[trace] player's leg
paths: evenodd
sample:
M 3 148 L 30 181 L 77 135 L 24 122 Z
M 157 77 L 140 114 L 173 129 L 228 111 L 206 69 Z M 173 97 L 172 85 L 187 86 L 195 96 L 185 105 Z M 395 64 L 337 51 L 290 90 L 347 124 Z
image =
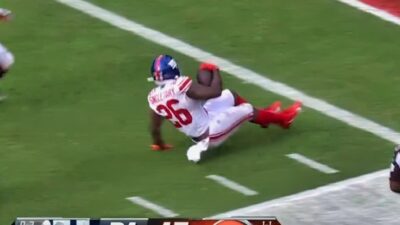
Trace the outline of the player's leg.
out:
M 241 124 L 247 121 L 251 121 L 261 125 L 265 125 L 271 123 L 276 123 L 285 128 L 289 127 L 292 122 L 296 116 L 298 112 L 298 106 L 296 105 L 282 112 L 275 112 L 270 110 L 260 109 L 254 108 L 250 103 L 244 103 L 230 108 L 211 119 L 209 132 L 210 142 L 210 146 L 217 146 L 221 144 L 226 140 L 239 128 Z
M 236 106 L 245 103 L 249 103 L 245 99 L 240 96 L 235 92 L 228 89 L 224 89 L 219 97 L 213 98 L 208 100 L 204 103 L 204 107 L 207 111 L 211 117 L 233 106 Z M 262 109 L 277 112 L 281 111 L 281 101 L 277 101 Z
M 250 122 L 260 125 L 262 127 L 267 127 L 271 124 L 274 124 L 279 126 L 283 128 L 289 128 L 298 114 L 301 110 L 302 105 L 301 102 L 296 102 L 290 106 L 282 111 L 277 112 L 268 108 L 260 109 L 256 109 L 254 115 L 253 119 Z
M 201 154 L 206 151 L 211 147 L 215 147 L 221 144 L 231 136 L 240 126 L 242 124 L 252 118 L 254 112 L 254 108 L 250 104 L 246 103 L 238 106 L 233 106 L 218 114 L 211 118 L 210 125 L 209 123 L 208 137 L 205 138 L 189 148 L 187 152 L 187 157 L 189 161 L 198 162 L 201 158 Z
M 234 104 L 235 106 L 238 105 L 245 103 L 248 103 L 248 101 L 237 93 L 238 92 L 231 91 L 234 97 Z M 279 101 L 275 101 L 270 105 L 264 108 L 263 109 L 272 111 L 277 112 L 281 111 L 281 102 Z
M 279 125 L 284 128 L 288 128 L 297 114 L 301 107 L 301 103 L 297 102 L 285 110 L 281 114 L 280 110 L 281 102 L 274 102 L 273 104 L 265 108 L 258 109 L 259 113 L 254 113 L 258 116 L 253 119 L 249 122 L 255 123 L 263 127 L 268 127 L 269 124 L 275 124 Z M 248 103 L 247 100 L 242 97 L 236 93 L 229 90 L 223 90 L 220 96 L 216 98 L 210 99 L 205 103 L 204 107 L 208 112 L 211 117 L 218 114 L 226 108 L 234 105 L 236 106 L 241 104 Z M 209 71 L 213 71 L 218 70 L 218 66 L 208 63 L 202 63 L 200 66 L 199 71 L 197 75 L 197 79 L 199 83 L 203 83 L 203 85 L 209 85 L 210 81 L 210 76 L 205 73 L 199 73 L 205 70 Z M 222 88 L 222 78 L 220 87 Z
M 278 125 L 284 128 L 289 128 L 295 117 L 296 117 L 302 106 L 300 102 L 296 102 L 287 108 L 281 111 L 281 101 L 277 101 L 264 108 L 256 108 L 254 118 L 250 122 L 257 124 L 264 128 L 272 124 Z M 235 105 L 243 104 L 249 102 L 245 98 L 234 92 L 233 93 L 235 100 Z
M 390 176 L 389 180 L 390 188 L 393 192 L 400 193 L 400 151 L 400 146 L 398 146 L 395 148 L 393 161 L 391 164 L 390 172 Z
M 275 124 L 280 126 L 284 128 L 288 128 L 291 124 L 298 113 L 301 109 L 301 103 L 299 102 L 294 103 L 294 104 L 281 112 L 281 102 L 278 101 L 265 108 L 255 108 L 254 113 L 254 118 L 251 119 L 250 122 L 257 124 L 263 127 L 268 127 L 269 124 Z M 212 118 L 220 113 L 233 106 L 237 106 L 248 103 L 248 101 L 239 95 L 237 93 L 227 89 L 222 91 L 221 96 L 208 100 L 204 105 L 204 107 Z
M 228 139 L 231 135 L 235 133 L 241 125 L 245 122 L 254 119 L 254 114 L 258 111 L 251 104 L 247 103 L 236 106 L 233 106 L 221 113 L 211 119 L 209 129 L 209 138 L 210 146 L 214 147 L 218 146 Z
M 210 121 L 208 138 L 202 140 L 189 148 L 187 152 L 188 161 L 198 162 L 201 158 L 201 154 L 210 148 L 219 146 L 225 141 L 246 121 L 253 121 L 259 124 L 267 124 L 273 121 L 278 122 L 282 125 L 289 126 L 297 114 L 297 111 L 289 112 L 281 112 L 272 114 L 266 110 L 255 109 L 250 103 L 244 103 L 239 105 L 230 107 L 223 111 L 213 116 Z
M 203 106 L 206 110 L 209 115 L 210 119 L 221 113 L 234 106 L 235 106 L 235 101 L 234 96 L 230 90 L 226 89 L 222 91 L 220 96 L 215 98 L 210 99 L 205 102 Z

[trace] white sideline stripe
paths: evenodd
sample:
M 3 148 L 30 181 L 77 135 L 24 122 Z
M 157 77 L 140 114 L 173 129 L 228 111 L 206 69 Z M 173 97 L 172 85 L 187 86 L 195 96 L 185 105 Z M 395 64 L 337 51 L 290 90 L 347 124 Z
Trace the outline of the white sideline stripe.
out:
M 338 1 L 351 6 L 365 12 L 369 13 L 378 17 L 386 21 L 388 21 L 397 25 L 400 25 L 400 18 L 393 15 L 383 10 L 379 9 L 367 4 L 362 2 L 358 0 L 336 0 Z
M 286 156 L 297 161 L 310 167 L 319 171 L 327 174 L 331 174 L 339 172 L 339 171 L 328 166 L 313 160 L 302 155 L 297 153 L 290 153 L 292 154 L 287 154 Z
M 265 211 L 272 207 L 290 204 L 291 202 L 323 195 L 327 193 L 335 191 L 339 191 L 347 188 L 348 186 L 356 184 L 363 183 L 378 177 L 384 177 L 389 175 L 389 171 L 386 169 L 382 170 L 352 178 L 327 185 L 295 194 L 271 200 L 267 201 L 257 204 L 246 207 L 241 208 L 234 210 L 211 216 L 213 218 L 217 218 L 237 216 L 241 216 L 246 215 L 253 212 L 258 212 Z
M 166 208 L 151 202 L 143 198 L 138 196 L 133 196 L 135 197 L 129 197 L 126 199 L 138 205 L 151 210 L 160 215 L 166 217 L 175 217 L 180 215 Z
M 213 180 L 222 185 L 230 189 L 238 192 L 244 194 L 242 195 L 251 196 L 256 195 L 259 193 L 238 183 L 228 179 L 222 176 L 216 175 L 209 175 L 205 177 L 212 180 Z
M 271 80 L 253 71 L 235 64 L 227 60 L 200 49 L 184 42 L 155 30 L 146 27 L 140 24 L 85 1 L 79 0 L 55 0 L 61 3 L 71 7 L 119 28 L 130 32 L 160 45 L 171 49 L 193 58 L 199 61 L 210 61 L 215 63 L 224 71 L 242 80 L 253 84 L 263 89 L 283 96 L 293 100 L 301 100 L 304 105 L 345 123 L 349 125 L 360 129 L 397 144 L 400 143 L 400 133 L 372 121 L 330 104 L 320 99 L 309 96 L 306 94 L 282 83 Z

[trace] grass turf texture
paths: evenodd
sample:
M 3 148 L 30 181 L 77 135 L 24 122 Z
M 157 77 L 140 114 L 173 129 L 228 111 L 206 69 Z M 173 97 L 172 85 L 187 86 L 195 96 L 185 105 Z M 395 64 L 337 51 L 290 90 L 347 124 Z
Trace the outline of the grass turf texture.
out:
M 206 216 L 299 191 L 386 167 L 390 159 L 391 144 L 306 108 L 292 130 L 285 131 L 275 128 L 264 130 L 247 124 L 225 145 L 217 150 L 202 164 L 194 165 L 186 161 L 185 151 L 191 142 L 167 123 L 164 130 L 165 139 L 176 146 L 174 150 L 166 153 L 151 152 L 148 147 L 150 140 L 147 129 L 147 111 L 146 95 L 151 86 L 146 80 L 150 60 L 157 54 L 167 52 L 177 57 L 186 74 L 194 74 L 198 63 L 188 58 L 108 25 L 50 0 L 23 1 L 19 0 L 5 0 L 2 6 L 12 9 L 16 14 L 15 20 L 0 27 L 1 41 L 16 54 L 16 65 L 0 86 L 10 97 L 8 101 L 0 103 L 0 224 L 7 224 L 17 216 L 122 217 L 143 217 L 156 215 L 127 201 L 126 197 L 138 195 L 156 202 L 185 216 Z M 394 73 L 400 69 L 395 60 L 398 56 L 398 28 L 368 15 L 331 1 L 299 1 L 283 4 L 279 1 L 258 2 L 204 1 L 145 2 L 141 1 L 103 1 L 95 3 L 229 59 L 315 95 L 392 127 L 398 128 L 398 108 L 396 96 L 397 78 Z M 280 97 L 266 92 L 224 74 L 225 86 L 238 91 L 257 105 L 264 106 Z M 247 198 L 204 179 L 207 174 L 220 174 L 259 191 L 260 195 Z M 299 164 L 283 156 L 292 152 L 298 152 L 342 171 L 334 175 L 325 175 Z

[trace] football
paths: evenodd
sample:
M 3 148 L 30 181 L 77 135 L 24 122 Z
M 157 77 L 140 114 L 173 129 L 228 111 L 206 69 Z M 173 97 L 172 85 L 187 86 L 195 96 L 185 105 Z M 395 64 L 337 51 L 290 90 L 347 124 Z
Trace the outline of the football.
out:
M 213 73 L 211 71 L 207 70 L 199 70 L 197 74 L 197 82 L 202 85 L 206 86 L 210 86 L 213 78 Z

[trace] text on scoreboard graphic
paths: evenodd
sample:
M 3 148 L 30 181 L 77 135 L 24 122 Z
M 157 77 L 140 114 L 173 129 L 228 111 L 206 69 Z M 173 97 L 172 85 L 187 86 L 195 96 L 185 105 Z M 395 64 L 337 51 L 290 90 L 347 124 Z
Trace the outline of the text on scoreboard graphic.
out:
M 274 217 L 241 218 L 237 218 L 211 219 L 190 219 L 176 218 L 170 219 L 162 218 L 164 219 L 140 218 L 103 218 L 99 219 L 81 218 L 17 218 L 13 224 L 14 225 L 280 225 L 279 221 Z

